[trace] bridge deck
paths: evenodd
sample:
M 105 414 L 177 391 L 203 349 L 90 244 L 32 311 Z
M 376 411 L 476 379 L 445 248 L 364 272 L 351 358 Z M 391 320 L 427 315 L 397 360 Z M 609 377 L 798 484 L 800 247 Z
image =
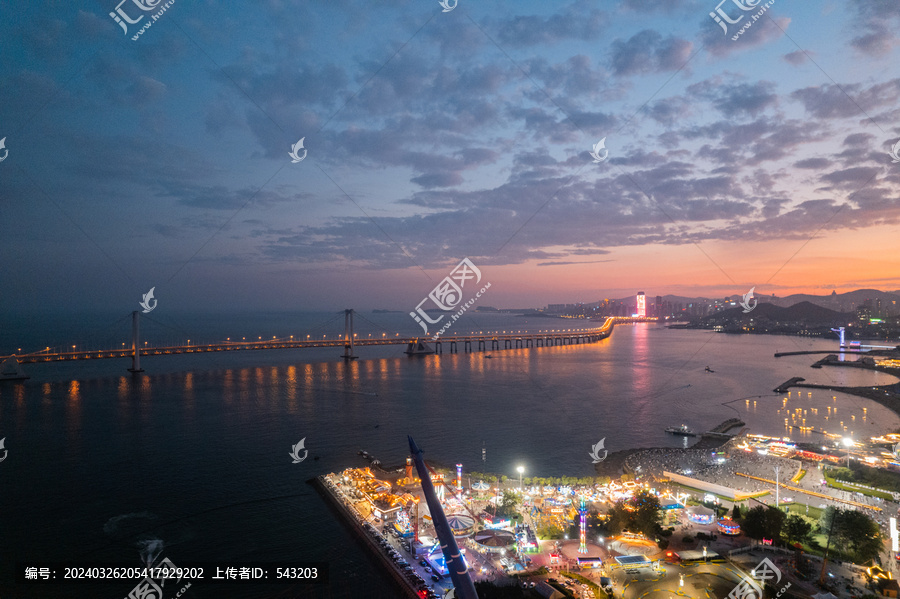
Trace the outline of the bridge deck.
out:
M 425 342 L 440 348 L 441 354 L 445 344 L 450 347 L 451 352 L 460 347 L 486 351 L 509 348 L 514 349 L 529 346 L 534 347 L 536 343 L 545 346 L 592 343 L 608 336 L 616 322 L 623 323 L 656 321 L 656 319 L 619 317 L 610 317 L 599 327 L 577 330 L 527 333 L 448 335 L 434 340 L 430 337 L 399 337 L 375 339 L 354 339 L 353 347 L 397 345 L 408 345 L 412 343 Z M 140 349 L 141 356 L 151 356 L 253 350 L 318 348 L 332 347 L 345 348 L 349 344 L 342 337 L 337 339 L 307 340 L 279 339 L 251 342 L 246 341 L 157 347 L 145 346 Z M 15 356 L 20 364 L 112 358 L 131 358 L 134 352 L 132 348 L 53 352 L 40 352 Z

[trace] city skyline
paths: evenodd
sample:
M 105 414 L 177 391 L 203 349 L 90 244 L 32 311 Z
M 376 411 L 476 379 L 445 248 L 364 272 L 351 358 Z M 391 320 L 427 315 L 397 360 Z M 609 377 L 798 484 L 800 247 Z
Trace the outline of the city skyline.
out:
M 463 2 L 445 13 L 437 1 L 373 6 L 361 3 L 273 3 L 251 9 L 235 2 L 198 6 L 176 2 L 136 23 L 116 19 L 114 1 L 86 8 L 44 2 L 0 9 L 8 52 L 2 65 L 0 204 L 7 293 L 0 295 L 1 311 L 132 310 L 152 287 L 162 310 L 412 309 L 461 259 L 468 257 L 491 284 L 483 306 L 537 306 L 635 294 L 734 297 L 754 287 L 758 296 L 900 288 L 897 236 L 900 169 L 889 154 L 900 136 L 899 6 L 861 0 L 812 6 L 776 2 L 739 36 L 710 17 L 716 2 L 624 0 L 615 4 L 515 2 L 488 6 Z M 119 7 L 134 21 L 141 13 L 131 3 Z

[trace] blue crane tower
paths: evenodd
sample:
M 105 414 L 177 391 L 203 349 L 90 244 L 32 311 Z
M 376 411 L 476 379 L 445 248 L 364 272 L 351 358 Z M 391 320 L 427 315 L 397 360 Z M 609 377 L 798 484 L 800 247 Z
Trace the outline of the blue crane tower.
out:
M 424 462 L 422 450 L 417 446 L 412 437 L 408 436 L 410 449 L 422 487 L 425 497 L 442 550 L 448 571 L 454 586 L 456 599 L 479 599 L 467 568 L 439 501 L 436 495 L 431 478 Z

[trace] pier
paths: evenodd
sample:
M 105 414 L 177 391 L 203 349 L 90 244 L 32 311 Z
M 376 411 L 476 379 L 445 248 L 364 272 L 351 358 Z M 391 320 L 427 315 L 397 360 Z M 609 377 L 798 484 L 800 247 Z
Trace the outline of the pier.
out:
M 787 392 L 790 387 L 795 386 L 806 379 L 802 377 L 793 377 L 780 385 L 773 390 L 776 393 L 783 393 Z

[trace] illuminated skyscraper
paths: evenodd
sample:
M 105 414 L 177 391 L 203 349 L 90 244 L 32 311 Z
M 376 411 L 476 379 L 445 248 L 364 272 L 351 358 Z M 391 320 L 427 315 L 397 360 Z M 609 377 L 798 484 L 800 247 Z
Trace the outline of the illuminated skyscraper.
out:
M 637 293 L 637 308 L 636 312 L 638 317 L 646 317 L 646 300 L 645 295 L 643 291 Z

